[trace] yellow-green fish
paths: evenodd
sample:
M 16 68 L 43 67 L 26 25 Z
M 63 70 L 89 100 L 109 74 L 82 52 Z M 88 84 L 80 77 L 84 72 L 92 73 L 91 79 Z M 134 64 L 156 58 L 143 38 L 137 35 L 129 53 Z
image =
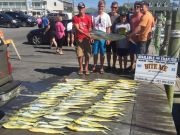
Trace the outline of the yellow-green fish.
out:
M 39 132 L 53 134 L 64 134 L 64 132 L 57 130 L 45 128 L 30 128 L 29 131 L 34 132 Z
M 78 119 L 74 121 L 76 124 L 83 125 L 90 127 L 104 128 L 108 130 L 111 130 L 109 128 L 105 126 L 95 122 L 84 120 L 82 120 Z
M 86 120 L 100 122 L 106 122 L 111 121 L 113 120 L 102 118 L 101 118 L 93 116 L 82 116 L 84 117 L 80 117 L 79 120 Z
M 29 125 L 22 125 L 18 124 L 15 122 L 6 122 L 8 123 L 4 123 L 2 126 L 5 128 L 10 129 L 29 129 L 33 126 Z
M 9 120 L 14 121 L 18 120 L 22 121 L 33 122 L 31 123 L 38 121 L 40 119 L 36 118 L 33 119 L 32 117 L 31 119 L 27 117 L 23 117 L 13 116 L 14 117 L 10 117 Z
M 70 125 L 68 125 L 67 128 L 72 130 L 75 131 L 89 132 L 102 132 L 106 134 L 107 134 L 105 131 L 99 128 L 89 127 L 85 127 L 74 124 Z

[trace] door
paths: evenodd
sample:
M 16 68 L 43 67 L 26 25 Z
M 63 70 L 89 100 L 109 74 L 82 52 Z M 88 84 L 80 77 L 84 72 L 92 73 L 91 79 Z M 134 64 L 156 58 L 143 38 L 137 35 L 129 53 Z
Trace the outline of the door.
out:
M 7 53 L 7 46 L 5 45 L 4 44 L 1 38 L 0 40 L 0 86 L 10 81 L 11 79 L 12 81 L 12 77 L 9 73 L 8 68 Z

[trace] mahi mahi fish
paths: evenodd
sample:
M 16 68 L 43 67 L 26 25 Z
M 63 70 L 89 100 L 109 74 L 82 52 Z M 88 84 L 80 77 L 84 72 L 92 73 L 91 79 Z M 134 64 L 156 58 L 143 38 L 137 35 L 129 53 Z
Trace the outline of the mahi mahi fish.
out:
M 91 116 L 83 116 L 78 119 L 82 120 L 86 120 L 100 122 L 106 122 L 111 121 L 113 120 L 102 118 Z
M 89 132 L 102 132 L 106 134 L 107 134 L 105 131 L 99 128 L 96 128 L 92 127 L 94 128 L 90 127 L 85 127 L 74 124 L 70 125 L 68 125 L 67 128 L 72 130 L 75 131 Z
M 78 119 L 74 121 L 76 124 L 83 125 L 90 127 L 103 128 L 108 129 L 106 130 L 111 130 L 109 128 L 105 126 L 98 123 L 86 120 L 82 120 Z
M 57 130 L 45 128 L 30 128 L 29 131 L 34 132 L 40 132 L 44 133 L 55 134 L 55 133 L 58 134 L 64 134 L 64 132 Z

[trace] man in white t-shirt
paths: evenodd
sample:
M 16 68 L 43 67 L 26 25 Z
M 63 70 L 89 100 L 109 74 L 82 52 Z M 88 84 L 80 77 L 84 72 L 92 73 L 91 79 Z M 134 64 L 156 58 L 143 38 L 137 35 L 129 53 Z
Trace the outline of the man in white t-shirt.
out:
M 110 33 L 111 21 L 110 16 L 106 13 L 104 12 L 105 8 L 105 4 L 106 5 L 104 0 L 100 0 L 98 3 L 98 13 L 94 15 L 93 14 L 92 20 L 93 18 L 93 28 L 94 30 L 98 30 L 108 33 Z M 104 63 L 104 61 L 106 49 L 106 44 L 110 45 L 110 41 L 107 40 L 107 41 L 103 39 L 99 40 L 95 40 L 92 46 L 92 52 L 94 57 L 94 61 L 93 72 L 96 72 L 96 68 L 98 59 L 98 54 L 100 51 L 100 72 L 101 74 L 104 73 L 104 67 L 103 69 Z

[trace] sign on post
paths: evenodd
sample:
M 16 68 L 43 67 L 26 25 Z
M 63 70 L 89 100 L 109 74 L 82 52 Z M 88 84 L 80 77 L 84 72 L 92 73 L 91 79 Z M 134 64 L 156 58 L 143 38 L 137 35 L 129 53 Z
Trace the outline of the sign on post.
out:
M 178 62 L 178 58 L 175 58 L 160 56 L 142 55 L 138 55 L 137 57 L 136 66 L 135 77 L 134 79 L 136 80 L 149 82 L 163 84 L 171 85 L 175 85 L 176 81 L 177 68 Z

